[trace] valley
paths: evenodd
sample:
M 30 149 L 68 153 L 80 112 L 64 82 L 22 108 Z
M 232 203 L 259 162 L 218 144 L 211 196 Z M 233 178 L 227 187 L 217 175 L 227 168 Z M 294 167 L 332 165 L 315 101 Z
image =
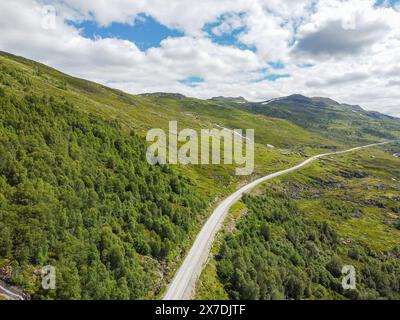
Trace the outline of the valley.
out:
M 308 98 L 297 95 L 279 99 L 266 104 L 226 98 L 203 100 L 167 93 L 132 95 L 91 82 L 71 77 L 39 63 L 5 53 L 0 53 L 0 229 L 0 269 L 11 269 L 8 282 L 19 287 L 33 299 L 158 299 L 162 297 L 206 221 L 224 198 L 259 178 L 293 167 L 313 156 L 400 138 L 400 120 L 321 98 Z M 325 159 L 304 169 L 310 175 L 303 179 L 302 173 L 290 173 L 298 182 L 297 187 L 306 189 L 297 203 L 312 221 L 330 220 L 332 229 L 352 239 L 350 228 L 354 229 L 354 241 L 363 241 L 363 248 L 392 252 L 400 232 L 392 226 L 396 219 L 397 189 L 386 190 L 390 195 L 364 200 L 378 192 L 354 181 L 352 172 L 348 173 L 354 194 L 364 194 L 353 199 L 355 208 L 366 207 L 363 224 L 339 216 L 334 219 L 314 212 L 319 202 L 307 201 L 306 185 L 316 177 L 322 177 L 339 165 L 346 171 L 354 167 L 355 160 L 359 171 L 368 171 L 368 181 L 387 186 L 391 179 L 400 179 L 396 172 L 400 159 L 391 155 L 400 152 L 398 145 L 381 146 L 375 151 L 360 151 L 361 155 L 371 152 L 371 157 L 358 161 L 357 155 L 338 155 L 340 160 Z M 146 131 L 157 127 L 168 132 L 170 121 L 178 121 L 179 127 L 197 130 L 218 128 L 255 130 L 255 167 L 252 176 L 235 176 L 235 165 L 172 165 L 150 166 L 146 160 Z M 223 270 L 224 255 L 220 260 L 210 262 L 217 269 L 210 277 L 210 266 L 206 267 L 198 285 L 197 295 L 215 298 L 213 289 L 202 285 L 218 273 L 218 279 L 212 282 L 224 290 L 223 296 L 233 298 L 245 297 Z M 279 193 L 273 195 L 277 202 L 262 198 L 262 187 L 255 189 L 256 199 L 248 197 L 238 204 L 256 215 L 271 208 L 282 206 Z M 55 265 L 58 271 L 57 290 L 48 292 L 41 289 L 38 271 L 45 264 Z M 300 192 L 280 176 L 272 185 L 285 182 L 289 185 L 282 192 Z M 245 215 L 234 229 L 248 228 L 246 224 L 256 223 Z M 340 211 L 343 205 L 332 203 L 330 211 Z M 276 297 L 297 298 L 301 296 L 284 295 L 278 289 Z M 283 236 L 282 226 L 276 225 L 277 237 Z M 330 201 L 339 196 L 333 192 L 325 197 Z M 257 294 L 254 298 L 267 298 L 272 296 Z M 225 241 L 218 235 L 217 246 Z M 319 298 L 311 292 L 307 297 Z M 254 206 L 253 202 L 268 203 Z

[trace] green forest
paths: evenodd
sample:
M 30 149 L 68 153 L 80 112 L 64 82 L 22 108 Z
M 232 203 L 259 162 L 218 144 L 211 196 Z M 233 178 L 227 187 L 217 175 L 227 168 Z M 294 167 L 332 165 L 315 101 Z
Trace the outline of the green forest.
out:
M 116 121 L 107 121 L 79 111 L 65 99 L 33 94 L 29 89 L 29 81 L 17 74 L 10 74 L 26 89 L 19 95 L 10 95 L 0 87 L 0 260 L 11 261 L 13 283 L 30 292 L 34 299 L 136 299 L 148 297 L 155 287 L 152 264 L 170 260 L 171 253 L 185 238 L 195 216 L 205 208 L 207 203 L 189 190 L 191 181 L 176 174 L 167 166 L 150 166 L 145 159 L 146 145 L 134 132 L 125 133 Z M 57 267 L 57 290 L 46 292 L 39 290 L 39 279 L 31 279 L 32 270 L 48 264 Z M 13 73 L 3 66 L 4 75 Z M 2 74 L 1 82 L 6 82 L 7 78 Z
M 359 243 L 353 243 L 343 248 L 335 231 L 325 222 L 319 222 L 309 217 L 306 212 L 302 211 L 288 193 L 268 191 L 263 195 L 254 196 L 246 195 L 243 200 L 249 211 L 247 217 L 239 222 L 236 232 L 228 234 L 223 240 L 216 258 L 218 276 L 230 298 L 244 300 L 261 299 L 266 300 L 277 299 L 400 299 L 400 246 L 386 252 L 377 251 Z M 342 266 L 351 264 L 358 267 L 356 290 L 344 290 L 342 286 Z

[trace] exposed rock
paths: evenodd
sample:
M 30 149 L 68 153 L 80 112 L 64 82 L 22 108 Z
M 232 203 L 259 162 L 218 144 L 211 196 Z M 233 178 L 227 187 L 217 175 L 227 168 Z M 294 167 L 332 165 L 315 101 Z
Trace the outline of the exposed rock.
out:
M 7 266 L 3 268 L 0 268 L 0 280 L 7 281 L 11 280 L 12 268 L 11 266 Z
M 338 150 L 338 147 L 336 146 L 330 146 L 324 145 L 326 146 L 319 146 L 316 148 L 325 149 L 326 149 L 334 151 Z
M 364 201 L 365 204 L 369 206 L 375 207 L 383 209 L 387 207 L 386 204 L 378 200 L 371 199 L 367 199 L 369 200 Z
M 354 169 L 347 169 L 339 171 L 339 173 L 342 177 L 347 178 L 364 178 L 368 176 L 368 174 L 362 171 Z
M 389 189 L 388 186 L 384 185 L 377 185 L 376 188 L 377 190 L 384 191 Z
M 314 177 L 314 179 L 317 185 L 326 189 L 330 189 L 331 190 L 335 189 L 339 189 L 343 188 L 343 184 L 334 180 L 334 177 L 331 177 L 331 180 L 329 181 L 324 180 L 318 177 Z
M 356 218 L 360 218 L 362 216 L 362 212 L 360 210 L 356 210 L 352 213 L 352 217 Z

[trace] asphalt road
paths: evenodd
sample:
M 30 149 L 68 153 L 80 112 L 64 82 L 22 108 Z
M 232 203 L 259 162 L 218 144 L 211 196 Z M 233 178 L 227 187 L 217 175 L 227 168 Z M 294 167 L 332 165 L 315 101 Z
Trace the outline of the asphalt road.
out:
M 6 288 L 4 283 L 0 281 L 0 295 L 4 297 L 9 300 L 24 300 L 24 298 L 20 295 L 13 292 Z
M 194 242 L 190 250 L 182 264 L 176 273 L 174 278 L 169 286 L 163 300 L 187 300 L 191 299 L 194 292 L 196 282 L 200 275 L 209 255 L 212 244 L 217 233 L 221 228 L 231 206 L 241 198 L 243 194 L 251 190 L 259 184 L 282 175 L 295 171 L 318 159 L 329 156 L 352 152 L 394 142 L 393 140 L 385 142 L 368 145 L 337 152 L 323 154 L 314 156 L 299 164 L 291 168 L 274 173 L 261 178 L 243 187 L 231 195 L 226 199 L 216 208 L 203 227 Z

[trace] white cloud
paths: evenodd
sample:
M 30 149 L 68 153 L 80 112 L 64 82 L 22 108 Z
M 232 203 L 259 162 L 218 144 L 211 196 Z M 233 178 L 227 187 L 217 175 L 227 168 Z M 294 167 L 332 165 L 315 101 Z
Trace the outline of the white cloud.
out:
M 277 96 L 299 93 L 311 96 L 327 96 L 337 100 L 400 116 L 400 71 L 398 65 L 400 58 L 400 12 L 392 7 L 373 7 L 374 1 L 360 0 L 343 1 L 339 0 L 206 0 L 202 1 L 184 0 L 121 0 L 108 1 L 102 0 L 20 0 L 0 2 L 0 49 L 43 62 L 70 74 L 110 85 L 132 93 L 160 91 L 179 92 L 187 95 L 205 98 L 222 95 L 233 96 L 244 96 L 252 100 L 263 100 Z M 158 48 L 152 48 L 145 52 L 139 50 L 134 43 L 116 38 L 92 39 L 86 38 L 64 20 L 82 21 L 88 19 L 104 26 L 117 22 L 133 24 L 142 12 L 149 15 L 168 27 L 180 29 L 185 33 L 185 37 L 164 39 Z M 239 41 L 251 47 L 257 48 L 255 52 L 230 46 L 224 46 L 213 43 L 204 29 L 205 24 L 223 21 L 211 31 L 217 36 L 222 36 L 238 29 L 245 28 L 239 35 Z M 56 29 L 45 30 L 42 26 L 43 13 L 41 9 L 44 4 L 53 4 L 57 9 Z M 282 78 L 275 81 L 254 81 L 265 76 L 265 71 L 277 74 L 290 74 L 290 78 Z M 202 77 L 205 81 L 194 88 L 178 82 L 192 76 Z M 282 62 L 285 66 L 284 70 L 271 70 L 267 62 Z M 300 67 L 306 63 L 312 67 Z
M 223 21 L 212 29 L 211 31 L 214 35 L 218 36 L 222 36 L 228 34 L 228 35 L 237 30 L 242 28 L 245 27 L 245 23 L 243 18 L 241 14 L 228 13 L 222 17 Z

